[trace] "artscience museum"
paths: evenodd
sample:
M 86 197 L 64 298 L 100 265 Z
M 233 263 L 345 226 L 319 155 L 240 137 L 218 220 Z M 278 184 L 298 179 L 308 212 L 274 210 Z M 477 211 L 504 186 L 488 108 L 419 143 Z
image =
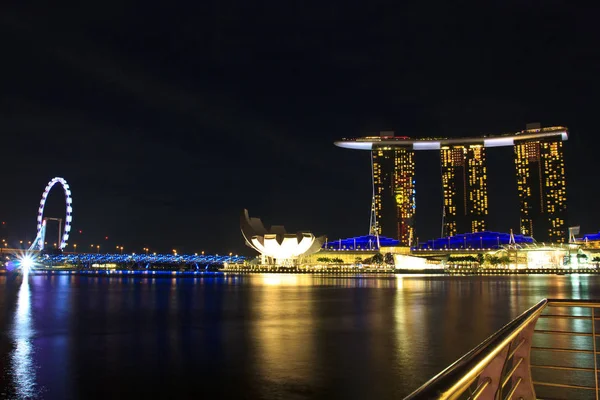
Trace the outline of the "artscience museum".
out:
M 250 217 L 247 210 L 243 210 L 240 221 L 241 231 L 244 237 L 246 245 L 252 248 L 261 254 L 262 257 L 261 264 L 294 265 L 300 257 L 308 256 L 319 251 L 324 242 L 325 237 L 316 237 L 310 232 L 287 233 L 283 225 L 273 225 L 270 229 L 266 229 L 260 218 Z

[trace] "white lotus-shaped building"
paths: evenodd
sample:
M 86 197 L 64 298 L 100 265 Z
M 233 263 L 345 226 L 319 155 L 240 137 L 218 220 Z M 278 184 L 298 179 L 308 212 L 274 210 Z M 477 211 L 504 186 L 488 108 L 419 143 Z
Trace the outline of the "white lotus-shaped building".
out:
M 269 258 L 272 263 L 281 264 L 288 264 L 302 256 L 306 256 L 314 253 L 320 250 L 325 238 L 323 237 L 316 238 L 311 232 L 299 232 L 295 234 L 288 234 L 283 226 L 277 225 L 272 226 L 270 230 L 267 230 L 259 218 L 250 218 L 247 210 L 243 210 L 241 217 L 241 231 L 247 245 L 257 251 L 263 256 Z

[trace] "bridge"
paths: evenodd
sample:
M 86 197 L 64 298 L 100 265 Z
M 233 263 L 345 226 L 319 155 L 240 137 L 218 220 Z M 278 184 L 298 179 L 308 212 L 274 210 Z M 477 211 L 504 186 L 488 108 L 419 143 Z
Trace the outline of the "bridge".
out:
M 173 270 L 205 270 L 205 269 L 243 263 L 247 257 L 236 255 L 203 255 L 196 254 L 192 255 L 166 254 L 105 254 L 77 253 L 47 254 L 43 252 L 19 249 L 1 249 L 2 263 L 8 270 L 12 270 L 15 265 L 21 265 L 26 257 L 30 262 L 32 268 L 37 269 L 52 268 L 83 269 L 102 268 L 111 269 L 158 270 L 162 269 Z
M 44 254 L 40 254 L 38 258 L 38 263 L 44 265 L 55 266 L 60 265 L 85 266 L 115 264 L 121 266 L 128 265 L 133 266 L 137 265 L 146 268 L 159 265 L 168 266 L 186 266 L 202 267 L 206 265 L 215 265 L 241 263 L 245 260 L 245 256 L 231 255 L 194 255 L 150 254 L 102 254 L 76 253 L 67 253 L 58 255 Z

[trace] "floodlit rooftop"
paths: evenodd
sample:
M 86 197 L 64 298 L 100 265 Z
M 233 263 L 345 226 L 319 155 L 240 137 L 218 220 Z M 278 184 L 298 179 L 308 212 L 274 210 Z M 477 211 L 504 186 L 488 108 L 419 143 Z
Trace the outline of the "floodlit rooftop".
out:
M 383 132 L 378 136 L 371 136 L 356 138 L 345 138 L 340 141 L 333 142 L 337 147 L 359 150 L 372 150 L 373 146 L 409 147 L 415 150 L 440 150 L 446 146 L 465 145 L 480 145 L 484 147 L 492 147 L 513 146 L 515 141 L 526 140 L 544 139 L 558 137 L 563 141 L 568 140 L 568 131 L 566 127 L 558 126 L 544 128 L 528 129 L 514 133 L 498 135 L 486 135 L 475 137 L 451 138 L 412 138 L 405 136 L 396 136 L 391 132 Z

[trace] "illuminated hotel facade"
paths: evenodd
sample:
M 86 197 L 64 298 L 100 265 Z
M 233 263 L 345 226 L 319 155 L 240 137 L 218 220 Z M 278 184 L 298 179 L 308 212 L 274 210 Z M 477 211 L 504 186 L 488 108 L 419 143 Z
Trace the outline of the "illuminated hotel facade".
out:
M 371 233 L 398 239 L 404 245 L 411 245 L 413 240 L 413 223 L 415 211 L 415 187 L 414 150 L 405 147 L 375 146 L 372 151 L 372 164 L 373 192 L 372 213 L 375 217 L 371 227 Z
M 525 235 L 534 236 L 538 241 L 553 242 L 566 242 L 566 219 L 567 207 L 564 153 L 562 141 L 543 139 L 545 140 L 532 140 L 516 141 L 515 146 L 515 162 L 521 215 L 520 232 Z
M 514 146 L 518 194 L 520 202 L 520 234 L 534 236 L 539 242 L 564 242 L 566 238 L 566 188 L 563 141 L 568 140 L 568 130 L 564 126 L 544 128 L 528 125 L 527 129 L 511 134 L 467 138 L 445 139 L 430 138 L 418 139 L 394 136 L 393 132 L 381 132 L 379 136 L 371 136 L 353 139 L 345 139 L 335 142 L 338 147 L 371 151 L 372 159 L 373 194 L 371 232 L 398 239 L 403 246 L 410 246 L 414 240 L 414 226 L 416 203 L 414 151 L 433 150 L 440 152 L 442 186 L 443 190 L 443 235 L 452 236 L 457 234 L 481 232 L 489 229 L 487 220 L 488 206 L 486 152 L 489 147 Z
M 441 146 L 441 168 L 444 203 L 443 208 L 443 228 L 444 236 L 453 236 L 459 233 L 486 231 L 488 210 L 487 181 L 487 171 L 485 154 L 485 147 L 481 144 L 473 144 L 471 145 L 463 145 Z

